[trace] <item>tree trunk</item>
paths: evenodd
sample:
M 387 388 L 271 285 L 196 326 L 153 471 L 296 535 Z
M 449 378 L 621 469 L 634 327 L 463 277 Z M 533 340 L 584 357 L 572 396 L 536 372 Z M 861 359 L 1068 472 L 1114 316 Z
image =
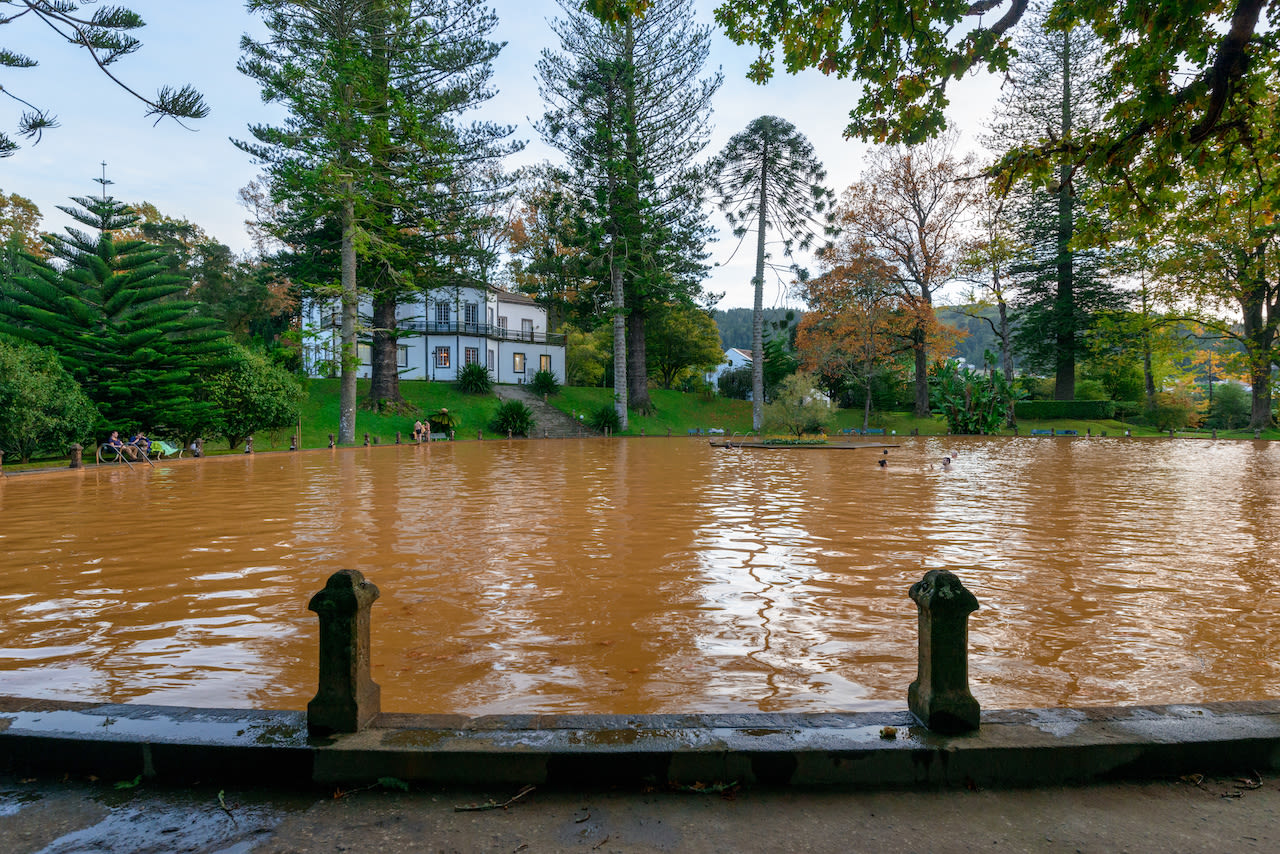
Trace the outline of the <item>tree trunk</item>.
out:
M 355 420 L 359 359 L 356 338 L 356 326 L 358 303 L 358 294 L 356 280 L 356 257 L 354 237 L 355 222 L 354 207 L 354 189 L 349 180 L 344 188 L 346 195 L 342 208 L 341 269 L 341 369 L 338 444 L 353 444 L 355 440 Z
M 645 316 L 634 303 L 626 319 L 627 334 L 628 386 L 628 406 L 642 414 L 650 414 L 654 409 L 648 390 Z
M 611 263 L 611 277 L 613 301 L 614 377 L 614 390 L 615 410 L 619 416 L 620 429 L 626 430 L 628 425 L 627 351 L 626 342 L 626 321 L 624 309 L 624 297 L 623 272 L 615 256 Z
M 1059 170 L 1057 240 L 1057 290 L 1054 309 L 1055 323 L 1055 384 L 1054 399 L 1059 400 L 1073 400 L 1075 396 L 1075 368 L 1076 324 L 1074 298 L 1073 255 L 1069 245 L 1074 229 L 1069 156 L 1064 154 Z M 1061 127 L 1061 139 L 1068 139 L 1072 128 L 1070 34 L 1068 30 L 1063 35 L 1063 81 Z
M 769 155 L 767 143 L 761 157 L 761 173 L 760 177 L 756 269 L 754 280 L 754 296 L 752 346 L 752 423 L 754 431 L 761 432 L 763 428 L 764 384 L 763 374 L 764 364 L 763 341 L 763 290 L 766 235 L 767 179 Z
M 397 411 L 406 404 L 399 390 L 398 339 L 395 333 L 397 302 L 394 293 L 384 290 L 375 296 L 373 304 L 373 324 L 371 354 L 372 367 L 370 388 L 366 398 L 369 408 L 379 411 Z
M 922 325 L 918 325 L 912 334 L 915 366 L 915 396 L 914 415 L 918 418 L 928 418 L 931 414 L 929 403 L 928 374 L 928 356 L 925 341 L 925 331 Z
M 1141 294 L 1143 323 L 1141 333 L 1141 340 L 1144 383 L 1145 403 L 1148 408 L 1154 406 L 1156 393 L 1152 363 L 1151 329 L 1149 317 L 1148 294 L 1144 280 Z
M 1253 281 L 1242 289 L 1243 334 L 1252 388 L 1250 428 L 1255 430 L 1266 429 L 1272 425 L 1271 404 L 1271 369 L 1274 359 L 1275 330 L 1268 321 L 1267 314 L 1276 312 L 1268 297 L 1269 290 L 1264 275 L 1262 247 L 1253 252 L 1243 266 L 1244 274 L 1241 278 L 1244 286 L 1246 275 Z

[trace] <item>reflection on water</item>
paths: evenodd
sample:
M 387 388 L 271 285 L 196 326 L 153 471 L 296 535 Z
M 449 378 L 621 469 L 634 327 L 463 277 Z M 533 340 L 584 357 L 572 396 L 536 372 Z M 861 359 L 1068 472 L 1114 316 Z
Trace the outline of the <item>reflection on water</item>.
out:
M 747 711 L 901 708 L 915 668 L 916 617 L 906 589 L 928 569 L 949 568 L 961 576 L 983 605 L 970 622 L 973 691 L 986 708 L 1255 699 L 1280 697 L 1277 583 L 1271 568 L 1280 532 L 1280 449 L 1267 443 L 1006 438 L 905 440 L 880 470 L 877 451 L 717 451 L 696 440 L 486 442 L 221 458 L 138 470 L 106 469 L 9 478 L 0 489 L 0 694 L 197 705 L 302 708 L 314 692 L 316 619 L 305 603 L 335 569 L 358 568 L 382 589 L 372 619 L 375 674 L 386 710 L 461 713 Z M 950 472 L 935 464 L 950 449 L 959 453 Z

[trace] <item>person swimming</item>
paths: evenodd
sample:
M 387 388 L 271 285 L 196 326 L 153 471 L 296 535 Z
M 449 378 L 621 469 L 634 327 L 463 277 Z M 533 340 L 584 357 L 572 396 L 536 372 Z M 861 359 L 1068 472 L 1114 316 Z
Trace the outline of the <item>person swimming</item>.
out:
M 942 461 L 942 465 L 943 469 L 947 469 L 951 466 L 952 458 L 949 456 L 944 456 Z

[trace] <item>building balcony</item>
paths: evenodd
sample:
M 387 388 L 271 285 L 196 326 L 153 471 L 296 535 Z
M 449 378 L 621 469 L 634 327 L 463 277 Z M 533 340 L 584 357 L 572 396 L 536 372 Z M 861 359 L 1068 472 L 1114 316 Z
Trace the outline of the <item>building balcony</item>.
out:
M 565 346 L 565 335 L 561 333 L 546 333 L 513 329 L 489 324 L 429 321 L 418 319 L 403 319 L 396 323 L 399 331 L 430 335 L 452 335 L 480 337 L 493 340 L 523 342 L 561 346 Z M 341 315 L 335 312 L 323 316 L 322 321 L 323 325 L 338 328 L 341 324 Z

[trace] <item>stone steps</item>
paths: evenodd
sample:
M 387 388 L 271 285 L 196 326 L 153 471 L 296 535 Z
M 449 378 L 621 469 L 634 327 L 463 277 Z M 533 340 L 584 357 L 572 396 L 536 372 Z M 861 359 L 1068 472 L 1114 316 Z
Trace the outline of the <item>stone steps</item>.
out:
M 494 385 L 494 392 L 501 401 L 518 400 L 524 403 L 533 413 L 535 425 L 531 438 L 573 438 L 602 435 L 590 427 L 546 402 L 541 395 L 534 393 L 529 387 L 521 385 Z

